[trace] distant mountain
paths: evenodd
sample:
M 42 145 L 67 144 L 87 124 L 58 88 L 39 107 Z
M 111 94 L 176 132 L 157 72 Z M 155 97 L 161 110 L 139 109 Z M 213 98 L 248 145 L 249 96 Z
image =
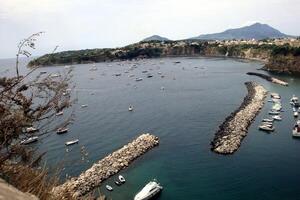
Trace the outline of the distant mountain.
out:
M 206 34 L 196 37 L 190 39 L 209 40 L 220 40 L 241 39 L 257 39 L 257 40 L 269 38 L 280 38 L 289 37 L 289 36 L 281 32 L 266 24 L 256 23 L 254 24 L 249 26 L 241 27 L 243 28 L 230 29 L 220 33 L 210 34 Z
M 149 37 L 148 37 L 142 40 L 143 41 L 169 41 L 170 39 L 163 37 L 162 37 L 158 35 L 154 35 Z

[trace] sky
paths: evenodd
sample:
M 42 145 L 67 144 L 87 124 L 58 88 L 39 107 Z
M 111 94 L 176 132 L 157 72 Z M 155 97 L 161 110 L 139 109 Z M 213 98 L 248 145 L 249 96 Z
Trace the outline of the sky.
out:
M 12 58 L 16 56 L 17 46 L 20 40 L 29 36 L 33 33 L 41 31 L 46 31 L 37 41 L 37 49 L 32 52 L 33 56 L 41 55 L 51 52 L 59 44 L 58 51 L 83 49 L 94 48 L 109 48 L 118 47 L 137 42 L 149 36 L 156 34 L 172 39 L 183 39 L 193 37 L 202 34 L 220 32 L 230 28 L 237 28 L 257 22 L 266 23 L 283 32 L 290 35 L 300 35 L 300 28 L 299 24 L 300 16 L 300 0 L 0 0 L 0 58 Z

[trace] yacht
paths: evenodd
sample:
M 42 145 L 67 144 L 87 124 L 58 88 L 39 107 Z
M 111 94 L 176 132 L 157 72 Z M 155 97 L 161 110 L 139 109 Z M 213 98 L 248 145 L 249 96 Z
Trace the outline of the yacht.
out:
M 59 112 L 58 113 L 57 111 L 56 116 L 60 116 L 63 115 L 64 112 L 62 111 Z
M 269 110 L 269 114 L 272 115 L 277 115 L 281 113 L 278 111 L 271 110 L 270 112 Z
M 299 113 L 296 111 L 293 113 L 294 117 L 298 117 Z
M 113 191 L 113 189 L 110 185 L 106 185 L 106 189 L 109 191 Z
M 282 119 L 280 115 L 276 115 L 272 117 L 274 120 L 281 121 Z
M 56 132 L 58 134 L 63 134 L 68 132 L 68 128 L 58 128 Z
M 142 81 L 144 79 L 140 78 L 136 78 L 136 81 Z
M 33 133 L 38 131 L 38 129 L 34 127 L 29 127 L 25 129 L 25 132 L 28 133 Z
M 300 120 L 298 120 L 293 129 L 292 133 L 293 137 L 300 137 Z
M 37 141 L 38 140 L 38 136 L 34 136 L 26 139 L 23 139 L 21 142 L 21 144 L 25 144 L 24 145 L 32 143 Z
M 266 119 L 268 118 L 264 119 L 263 118 L 262 122 L 273 122 L 275 120 L 273 119 Z
M 71 145 L 76 144 L 79 142 L 79 139 L 75 139 L 75 140 L 68 141 L 64 144 L 67 146 Z
M 119 175 L 118 178 L 121 183 L 125 183 L 125 178 L 121 175 Z
M 131 111 L 133 111 L 133 106 L 129 106 L 128 110 Z
M 134 200 L 146 200 L 150 199 L 161 191 L 164 188 L 155 180 L 151 181 L 140 191 L 140 192 L 135 195 Z
M 277 93 L 271 93 L 271 98 L 274 99 L 281 99 L 281 96 Z
M 274 131 L 274 128 L 272 127 L 270 127 L 262 125 L 260 127 L 259 125 L 259 130 L 261 130 L 265 131 L 270 132 Z

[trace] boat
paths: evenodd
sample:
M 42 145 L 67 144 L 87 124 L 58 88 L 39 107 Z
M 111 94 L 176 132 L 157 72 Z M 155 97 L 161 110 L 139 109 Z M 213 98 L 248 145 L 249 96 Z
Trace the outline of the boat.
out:
M 292 108 L 293 112 L 296 112 L 298 110 L 294 107 Z
M 148 78 L 150 78 L 154 76 L 152 74 L 148 74 L 147 77 Z
M 143 73 L 147 73 L 149 71 L 145 70 L 143 71 L 141 72 Z
M 266 118 L 261 121 L 263 122 L 273 122 L 274 120 L 275 119 L 270 119 Z
M 281 113 L 278 111 L 271 110 L 270 112 L 269 110 L 269 114 L 272 115 L 277 115 Z
M 30 137 L 26 139 L 23 139 L 21 142 L 21 144 L 26 145 L 37 141 L 38 140 L 38 136 L 32 136 L 34 137 Z
M 154 181 L 151 181 L 139 192 L 135 195 L 134 200 L 146 200 L 150 199 L 161 191 L 163 188 L 156 180 L 152 180 Z
M 142 81 L 144 79 L 140 78 L 136 78 L 136 81 Z
M 280 115 L 276 115 L 272 117 L 274 120 L 281 121 L 282 119 Z
M 40 74 L 46 74 L 48 72 L 44 71 L 41 71 Z
M 272 110 L 276 111 L 280 111 L 282 108 L 281 104 L 280 103 L 276 103 L 272 106 Z
M 265 126 L 271 128 L 273 127 L 273 124 L 263 123 L 262 122 L 261 126 Z
M 165 90 L 165 88 L 163 86 L 159 89 L 161 90 Z
M 125 183 L 126 180 L 125 179 L 122 175 L 119 175 L 118 178 L 121 183 Z
M 299 113 L 296 111 L 293 113 L 294 117 L 298 117 Z
M 129 106 L 128 110 L 131 111 L 133 111 L 133 106 Z
M 68 132 L 68 128 L 58 128 L 56 132 L 58 134 L 63 134 Z
M 38 131 L 38 129 L 34 127 L 27 127 L 25 130 L 26 133 L 33 133 Z
M 179 61 L 175 61 L 177 62 L 173 62 L 176 64 L 182 63 Z
M 85 104 L 82 104 L 81 107 L 84 108 L 89 106 Z
M 298 120 L 293 129 L 292 133 L 293 137 L 300 137 L 300 120 Z
M 259 130 L 270 132 L 273 132 L 274 130 L 274 129 L 272 126 L 271 128 L 267 126 L 261 125 L 260 127 L 259 125 Z
M 123 184 L 117 180 L 113 182 L 118 186 L 119 186 Z
M 131 78 L 129 77 L 134 77 L 136 75 L 133 74 L 131 74 L 127 77 Z
M 51 78 L 55 78 L 60 77 L 60 74 L 57 74 L 55 73 L 50 75 Z
M 71 145 L 76 144 L 79 142 L 79 139 L 75 139 L 75 140 L 68 141 L 64 144 L 67 146 Z
M 113 191 L 113 189 L 110 185 L 106 185 L 106 189 L 109 191 Z
M 57 111 L 56 116 L 60 116 L 63 115 L 64 112 L 62 111 L 59 112 L 58 113 Z
M 121 76 L 121 73 L 117 73 L 117 74 L 114 75 L 116 76 Z
M 271 94 L 271 98 L 276 99 L 281 99 L 281 96 L 277 93 L 271 93 L 270 96 Z
M 299 100 L 298 97 L 297 98 L 294 94 L 290 101 L 291 105 L 293 105 L 295 107 L 300 107 L 300 104 L 298 100 Z

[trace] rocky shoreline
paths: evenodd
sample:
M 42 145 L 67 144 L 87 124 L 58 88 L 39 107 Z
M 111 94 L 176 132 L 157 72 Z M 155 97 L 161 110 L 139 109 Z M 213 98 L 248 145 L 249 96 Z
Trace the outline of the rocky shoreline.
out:
M 273 83 L 285 86 L 288 86 L 288 83 L 286 82 L 271 76 L 264 74 L 253 72 L 248 72 L 247 75 L 252 75 L 260 77 L 264 79 Z
M 159 139 L 155 136 L 148 133 L 147 134 L 143 134 L 131 142 L 107 156 L 93 165 L 93 166 L 81 174 L 79 177 L 73 178 L 69 180 L 63 184 L 54 188 L 52 193 L 56 196 L 63 198 L 67 194 L 71 194 L 74 198 L 78 198 L 86 194 L 92 190 L 105 180 L 114 175 L 124 168 L 128 167 L 131 162 L 159 144 Z
M 232 154 L 237 151 L 240 146 L 243 139 L 247 134 L 247 131 L 252 122 L 263 106 L 267 95 L 267 90 L 262 86 L 254 82 L 246 82 L 245 84 L 248 90 L 248 93 L 240 107 L 238 109 L 225 119 L 225 121 L 219 126 L 219 130 L 216 132 L 215 137 L 211 144 L 212 146 L 212 151 L 221 154 Z

